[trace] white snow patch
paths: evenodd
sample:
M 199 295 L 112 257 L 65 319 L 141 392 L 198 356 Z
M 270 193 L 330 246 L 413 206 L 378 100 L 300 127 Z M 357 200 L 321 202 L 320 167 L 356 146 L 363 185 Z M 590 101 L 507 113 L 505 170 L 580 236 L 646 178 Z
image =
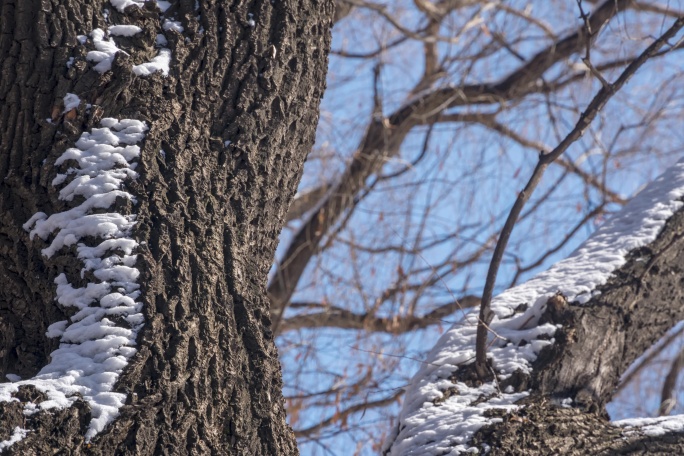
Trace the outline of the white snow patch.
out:
M 165 31 L 169 31 L 169 30 L 181 33 L 184 31 L 184 28 L 179 21 L 169 19 L 165 19 L 162 25 L 163 30 Z
M 670 416 L 651 418 L 639 418 L 627 419 L 614 422 L 614 425 L 625 428 L 624 432 L 627 435 L 638 432 L 647 436 L 656 437 L 664 435 L 668 433 L 684 432 L 684 415 L 674 415 Z
M 113 60 L 117 52 L 125 52 L 118 47 L 113 39 L 106 39 L 106 35 L 104 31 L 98 28 L 92 31 L 90 35 L 93 39 L 96 50 L 87 52 L 86 59 L 96 63 L 94 69 L 102 73 L 111 70 Z M 163 47 L 159 52 L 151 61 L 133 66 L 133 72 L 139 76 L 148 76 L 158 71 L 162 72 L 164 76 L 168 75 L 171 58 L 171 51 Z M 108 28 L 111 35 L 126 36 L 132 36 L 142 31 L 142 28 L 132 25 L 113 25 Z M 141 4 L 145 2 L 126 0 L 110 0 L 114 6 L 121 11 L 127 6 L 135 4 Z M 170 21 L 167 19 L 164 23 L 164 30 L 173 29 L 181 32 L 184 30 L 178 21 Z M 158 35 L 156 41 L 158 45 L 166 44 L 166 40 L 162 35 Z
M 0 441 L 0 452 L 2 452 L 9 447 L 25 438 L 29 431 L 25 429 L 19 427 L 15 427 L 11 436 L 9 440 Z
M 26 223 L 22 225 L 22 228 L 27 231 L 38 221 L 43 220 L 47 218 L 46 214 L 42 212 L 37 212 L 39 213 L 34 214 Z
M 75 59 L 73 58 L 75 57 L 71 57 L 67 60 L 66 64 L 67 68 L 71 68 L 71 67 L 73 64 Z
M 110 0 L 111 5 L 115 7 L 119 12 L 123 13 L 125 9 L 129 6 L 133 6 L 142 7 L 146 0 Z
M 70 111 L 78 107 L 80 103 L 80 98 L 76 95 L 71 93 L 67 93 L 63 98 L 64 105 L 64 109 L 63 113 L 69 112 Z
M 31 416 L 40 411 L 40 410 L 36 404 L 32 402 L 29 402 L 24 405 L 23 415 L 27 416 Z
M 140 273 L 135 267 L 137 242 L 129 236 L 136 217 L 113 212 L 93 213 L 93 209 L 108 209 L 119 198 L 136 201 L 125 189 L 125 183 L 137 177 L 134 160 L 139 157 L 140 149 L 136 144 L 144 139 L 147 126 L 139 120 L 103 118 L 100 127 L 82 134 L 75 147 L 67 150 L 55 162 L 56 167 L 72 159 L 79 167 L 71 167 L 53 181 L 53 185 L 61 185 L 70 178 L 69 183 L 60 190 L 59 199 L 70 201 L 76 196 L 84 198 L 83 202 L 74 208 L 48 216 L 43 213 L 35 214 L 24 226 L 33 240 L 37 236 L 45 240 L 52 235 L 52 241 L 43 251 L 44 256 L 51 257 L 67 246 L 75 245 L 78 257 L 84 261 L 83 272 L 90 271 L 98 281 L 91 281 L 83 287 L 74 287 L 63 273 L 54 280 L 57 286 L 56 299 L 61 306 L 74 308 L 78 311 L 68 320 L 56 322 L 49 326 L 46 333 L 47 337 L 60 337 L 60 347 L 49 355 L 51 360 L 34 378 L 0 385 L 0 401 L 14 401 L 13 395 L 20 385 L 30 384 L 46 394 L 48 399 L 38 404 L 25 404 L 24 412 L 27 416 L 39 411 L 70 406 L 80 394 L 91 406 L 92 419 L 85 437 L 88 442 L 117 416 L 126 396 L 112 391 L 115 383 L 128 360 L 135 353 L 136 335 L 143 325 L 142 304 L 136 301 L 140 295 L 137 279 Z M 97 245 L 91 246 L 78 242 L 87 237 L 103 239 Z
M 52 338 L 61 337 L 64 333 L 64 331 L 69 322 L 67 320 L 63 320 L 52 324 L 48 327 L 46 333 L 45 333 L 48 338 Z
M 162 72 L 163 76 L 168 76 L 171 59 L 171 51 L 165 48 L 159 50 L 159 54 L 150 61 L 133 67 L 133 72 L 139 76 L 147 76 L 158 71 Z
M 538 325 L 539 318 L 545 310 L 546 301 L 557 292 L 561 292 L 571 301 L 585 303 L 590 300 L 598 286 L 605 284 L 613 272 L 625 264 L 628 252 L 654 241 L 666 222 L 683 204 L 680 200 L 684 195 L 684 159 L 649 185 L 597 231 L 572 255 L 529 281 L 506 291 L 492 300 L 492 307 L 495 317 L 489 327 L 502 338 L 493 340 L 488 353 L 499 379 L 504 379 L 517 370 L 529 373 L 539 351 L 553 341 L 536 339 L 540 334 L 553 335 L 556 327 L 550 324 Z M 460 366 L 474 361 L 477 317 L 477 310 L 473 310 L 442 336 L 409 386 L 404 405 L 399 417 L 399 427 L 385 445 L 393 456 L 458 454 L 478 450 L 469 445 L 472 435 L 484 425 L 497 422 L 498 418 L 485 418 L 484 410 L 496 408 L 512 411 L 519 406 L 514 403 L 528 393 L 499 392 L 494 381 L 475 388 L 448 380 Z M 623 426 L 645 426 L 642 431 L 652 433 L 684 428 L 684 418 L 669 418 L 652 421 L 627 420 L 616 423 Z M 514 314 L 514 308 L 526 303 L 530 308 L 520 314 Z M 434 401 L 445 397 L 444 391 L 458 391 L 435 406 Z M 519 347 L 517 343 L 523 339 L 529 343 Z M 477 403 L 479 399 L 490 395 L 491 399 Z
M 179 21 L 175 21 L 170 19 L 164 19 L 164 23 L 162 24 L 162 28 L 166 33 L 170 30 L 175 31 L 173 32 L 183 33 L 183 30 L 185 30 Z
M 128 37 L 136 35 L 138 33 L 142 32 L 142 28 L 134 25 L 113 25 L 108 27 L 108 31 L 110 35 L 117 36 L 126 36 Z
M 111 70 L 112 62 L 116 53 L 119 52 L 124 52 L 116 46 L 113 40 L 109 40 L 105 39 L 105 32 L 97 27 L 91 33 L 96 50 L 94 51 L 89 51 L 86 56 L 86 59 L 96 63 L 94 67 L 95 70 L 101 73 Z
M 162 47 L 168 45 L 168 41 L 164 35 L 162 34 L 157 34 L 155 44 L 158 46 Z
M 9 373 L 5 375 L 6 378 L 12 382 L 20 381 L 21 379 L 22 378 L 18 375 Z
M 119 12 L 123 13 L 128 6 L 133 6 L 142 7 L 146 1 L 155 1 L 153 0 L 110 0 L 110 2 Z M 160 10 L 164 12 L 171 6 L 171 2 L 164 0 L 157 0 L 157 4 Z

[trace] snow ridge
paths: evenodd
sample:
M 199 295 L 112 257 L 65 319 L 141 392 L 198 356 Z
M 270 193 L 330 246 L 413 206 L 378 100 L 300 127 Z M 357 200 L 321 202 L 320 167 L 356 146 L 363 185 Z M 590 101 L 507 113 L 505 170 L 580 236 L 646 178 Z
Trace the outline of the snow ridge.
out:
M 96 50 L 87 52 L 86 59 L 97 64 L 93 68 L 101 74 L 111 70 L 113 59 L 118 52 L 127 53 L 119 48 L 114 40 L 113 36 L 132 36 L 143 31 L 139 26 L 115 24 L 108 27 L 108 33 L 99 28 L 94 29 L 90 34 Z M 169 71 L 171 58 L 171 50 L 162 46 L 154 58 L 148 62 L 133 66 L 133 72 L 138 76 L 147 76 L 158 71 L 167 76 Z M 110 0 L 111 4 L 120 12 L 124 12 L 126 8 L 131 6 L 140 7 L 144 4 L 145 0 Z M 164 31 L 172 30 L 181 34 L 183 28 L 179 22 L 165 19 L 162 27 Z M 166 11 L 170 5 L 168 2 L 160 1 L 157 3 L 161 11 Z M 168 42 L 162 34 L 163 40 L 157 40 L 157 45 L 164 45 Z M 172 24 L 171 28 L 167 24 Z
M 67 202 L 79 196 L 85 200 L 74 208 L 48 216 L 43 213 L 36 213 L 24 226 L 33 240 L 37 236 L 46 241 L 52 236 L 52 241 L 41 252 L 49 258 L 63 249 L 75 245 L 78 257 L 84 262 L 80 277 L 87 282 L 83 287 L 73 286 L 63 273 L 54 280 L 57 287 L 56 299 L 62 307 L 78 310 L 70 319 L 54 323 L 47 330 L 48 337 L 60 337 L 60 347 L 51 354 L 51 361 L 33 379 L 19 380 L 16 375 L 8 376 L 13 383 L 0 384 L 0 401 L 17 401 L 12 396 L 21 385 L 32 385 L 46 394 L 48 399 L 38 404 L 28 402 L 23 409 L 26 416 L 41 411 L 68 407 L 80 396 L 91 405 L 92 419 L 85 437 L 88 442 L 116 417 L 126 398 L 125 394 L 112 392 L 114 385 L 127 362 L 135 353 L 136 335 L 143 325 L 142 304 L 136 301 L 140 294 L 137 279 L 140 272 L 135 268 L 136 256 L 134 251 L 138 244 L 131 236 L 136 216 L 104 211 L 121 199 L 135 203 L 135 198 L 125 188 L 125 183 L 137 177 L 135 160 L 140 156 L 139 142 L 143 140 L 148 127 L 139 120 L 103 118 L 100 127 L 82 134 L 75 147 L 65 151 L 55 164 L 60 165 L 70 160 L 78 164 L 52 180 L 54 186 L 62 186 L 58 197 Z M 86 238 L 103 239 L 93 247 L 81 242 Z
M 499 380 L 474 388 L 452 379 L 459 367 L 474 362 L 477 319 L 477 309 L 469 313 L 441 337 L 408 387 L 398 427 L 385 444 L 385 453 L 393 456 L 426 455 L 451 455 L 480 451 L 469 443 L 475 433 L 484 425 L 500 422 L 500 418 L 486 417 L 484 411 L 491 409 L 504 409 L 510 412 L 519 407 L 516 402 L 530 393 L 499 389 L 499 381 L 504 381 L 517 370 L 530 374 L 533 362 L 542 348 L 552 343 L 556 327 L 550 324 L 539 324 L 539 319 L 544 312 L 547 300 L 559 291 L 571 302 L 585 303 L 598 293 L 595 288 L 607 282 L 613 272 L 626 263 L 626 254 L 653 241 L 671 216 L 684 205 L 684 159 L 649 185 L 589 238 L 575 253 L 529 281 L 506 291 L 493 300 L 492 309 L 495 315 L 490 327 L 497 336 L 488 351 Z M 684 429 L 684 418 L 672 417 L 653 421 L 627 420 L 616 424 L 623 426 L 649 425 L 648 432 L 658 432 L 662 429 Z M 517 314 L 515 309 L 524 304 L 528 306 L 526 311 Z M 523 338 L 528 343 L 518 347 Z

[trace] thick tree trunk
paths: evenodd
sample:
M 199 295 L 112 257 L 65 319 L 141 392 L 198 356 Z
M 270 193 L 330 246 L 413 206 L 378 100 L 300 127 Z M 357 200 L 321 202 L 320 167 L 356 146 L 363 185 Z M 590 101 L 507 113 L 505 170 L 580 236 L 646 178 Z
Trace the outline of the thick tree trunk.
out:
M 38 405 L 47 398 L 37 388 L 23 385 L 10 402 L 0 402 L 0 441 L 8 441 L 17 427 L 28 430 L 24 439 L 8 447 L 8 454 L 105 454 L 203 454 L 288 455 L 297 453 L 294 437 L 286 424 L 279 363 L 270 328 L 268 304 L 265 294 L 266 278 L 287 208 L 298 184 L 303 163 L 313 141 L 324 86 L 333 6 L 330 0 L 178 1 L 162 14 L 154 2 L 134 4 L 121 11 L 108 2 L 75 0 L 0 0 L 0 240 L 0 376 L 14 374 L 27 379 L 47 364 L 60 339 L 45 336 L 49 325 L 73 316 L 74 311 L 56 304 L 54 279 L 64 272 L 69 283 L 83 287 L 91 280 L 73 246 L 61 249 L 49 258 L 40 253 L 51 241 L 30 236 L 22 227 L 37 211 L 51 215 L 76 206 L 83 200 L 61 201 L 53 180 L 69 163 L 56 166 L 55 162 L 82 134 L 100 126 L 101 117 L 145 121 L 148 129 L 135 170 L 140 176 L 125 183 L 135 202 L 119 197 L 113 206 L 118 214 L 136 214 L 131 236 L 138 244 L 136 266 L 144 324 L 137 337 L 137 351 L 119 377 L 114 390 L 127 395 L 118 417 L 90 441 L 83 440 L 91 419 L 89 401 L 76 400 L 71 407 L 27 415 L 24 408 L 29 400 Z M 93 48 L 92 39 L 82 46 L 77 37 L 114 24 L 132 24 L 143 29 L 138 35 L 115 37 L 121 51 L 114 56 L 111 70 L 100 74 L 85 57 Z M 155 39 L 162 33 L 172 54 L 170 72 L 136 76 L 132 68 L 156 56 Z M 65 109 L 63 98 L 69 92 L 81 98 L 79 107 Z M 162 26 L 166 19 L 179 21 L 182 32 Z M 102 240 L 83 238 L 79 241 L 94 247 Z

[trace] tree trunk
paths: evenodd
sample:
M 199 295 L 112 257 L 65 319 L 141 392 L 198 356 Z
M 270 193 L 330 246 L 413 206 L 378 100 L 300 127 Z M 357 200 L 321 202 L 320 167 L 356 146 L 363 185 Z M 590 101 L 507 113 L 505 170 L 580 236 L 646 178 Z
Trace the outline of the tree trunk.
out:
M 24 439 L 5 447 L 8 454 L 201 454 L 296 455 L 295 439 L 285 420 L 280 368 L 272 335 L 265 286 L 278 235 L 315 133 L 320 99 L 324 91 L 333 4 L 329 0 L 179 1 L 162 12 L 155 2 L 59 0 L 0 0 L 0 250 L 0 376 L 21 377 L 10 401 L 0 402 L 0 441 L 8 442 L 19 428 L 26 430 Z M 137 345 L 115 348 L 128 365 L 115 371 L 114 392 L 125 394 L 125 403 L 101 432 L 88 436 L 95 400 L 71 397 L 71 406 L 40 410 L 50 394 L 44 385 L 30 379 L 55 358 L 54 350 L 70 345 L 56 323 L 75 324 L 75 305 L 62 302 L 53 282 L 61 276 L 74 288 L 103 284 L 140 302 L 144 324 L 111 317 L 111 325 L 133 333 Z M 68 237 L 51 253 L 55 240 L 68 231 L 37 232 L 50 225 L 50 215 L 63 214 L 89 201 L 86 193 L 67 201 L 59 192 L 74 179 L 77 160 L 62 159 L 84 134 L 113 123 L 107 117 L 120 120 L 110 131 L 123 134 L 122 118 L 144 122 L 147 129 L 138 143 L 141 155 L 108 171 L 129 169 L 111 206 L 93 206 L 86 215 L 115 215 L 130 222 L 120 240 L 137 244 L 133 252 L 115 252 L 120 263 L 137 253 L 135 285 L 97 276 L 76 253 L 99 245 L 114 235 Z M 141 32 L 112 37 L 122 51 L 98 61 L 96 29 L 106 30 L 115 24 L 140 26 Z M 144 64 L 162 56 L 161 45 L 171 51 L 170 71 Z M 64 96 L 74 93 L 81 101 L 74 107 Z M 105 306 L 96 300 L 85 305 L 88 310 Z M 90 36 L 83 45 L 77 35 Z M 27 404 L 40 411 L 27 413 Z M 110 71 L 100 71 L 111 60 Z

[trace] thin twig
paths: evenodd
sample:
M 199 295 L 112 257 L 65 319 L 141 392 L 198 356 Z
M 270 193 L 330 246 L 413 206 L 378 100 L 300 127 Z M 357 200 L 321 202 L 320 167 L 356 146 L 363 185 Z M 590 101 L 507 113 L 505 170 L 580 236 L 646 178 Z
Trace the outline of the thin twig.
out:
M 600 29 L 596 31 L 593 31 L 589 19 L 589 15 L 584 10 L 582 6 L 582 0 L 577 0 L 578 7 L 580 11 L 580 17 L 584 22 L 586 34 L 589 38 L 586 42 L 586 48 L 585 55 L 582 59 L 583 62 L 594 76 L 600 81 L 603 87 L 608 87 L 610 84 L 596 68 L 591 61 L 591 50 L 592 38 L 600 33 Z

